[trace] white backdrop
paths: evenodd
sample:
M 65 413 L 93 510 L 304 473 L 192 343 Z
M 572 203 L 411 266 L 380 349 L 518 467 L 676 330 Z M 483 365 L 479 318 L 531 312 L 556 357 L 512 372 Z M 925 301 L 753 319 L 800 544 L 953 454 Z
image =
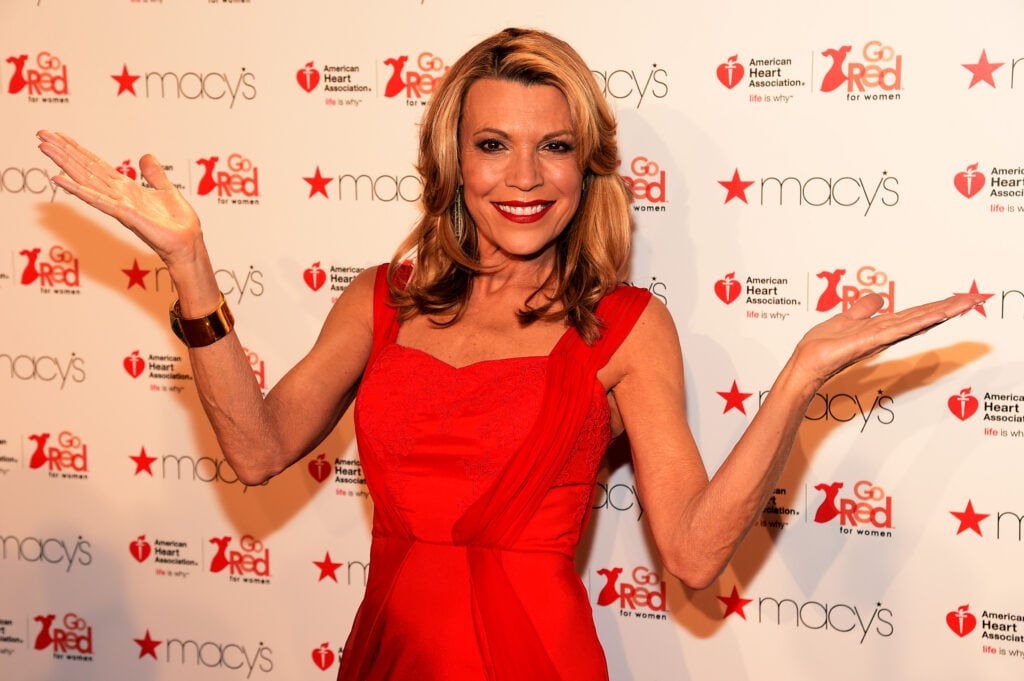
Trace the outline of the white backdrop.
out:
M 736 3 L 456 2 L 2 0 L 0 21 L 0 679 L 331 679 L 367 574 L 369 506 L 349 418 L 309 457 L 267 485 L 244 490 L 224 463 L 198 405 L 185 351 L 168 330 L 166 308 L 175 295 L 157 260 L 109 220 L 88 211 L 47 183 L 55 168 L 34 149 L 36 128 L 66 130 L 132 174 L 142 153 L 154 152 L 200 212 L 222 284 L 255 371 L 268 389 L 310 345 L 332 301 L 359 269 L 386 261 L 416 216 L 415 127 L 435 80 L 470 44 L 510 24 L 545 28 L 571 41 L 591 66 L 620 117 L 622 168 L 638 195 L 632 280 L 666 301 L 677 321 L 686 357 L 692 426 L 713 471 L 751 418 L 801 332 L 871 289 L 897 308 L 971 289 L 992 295 L 985 306 L 830 382 L 815 399 L 775 498 L 723 577 L 702 593 L 683 590 L 655 558 L 625 448 L 613 450 L 595 493 L 591 530 L 578 562 L 614 679 L 1020 679 L 1024 665 L 1024 591 L 1019 584 L 1024 381 L 1020 356 L 1024 295 L 1019 265 L 1024 219 L 1024 144 L 1019 130 L 1024 92 L 1023 7 L 1015 0 L 984 3 Z

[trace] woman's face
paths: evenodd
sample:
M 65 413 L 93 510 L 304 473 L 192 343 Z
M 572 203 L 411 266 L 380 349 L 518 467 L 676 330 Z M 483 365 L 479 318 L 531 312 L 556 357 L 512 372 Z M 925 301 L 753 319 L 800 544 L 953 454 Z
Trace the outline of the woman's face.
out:
M 483 79 L 471 85 L 465 99 L 460 130 L 460 158 L 465 204 L 477 227 L 482 264 L 499 264 L 504 260 L 522 260 L 553 256 L 553 244 L 577 211 L 581 195 L 582 177 L 578 167 L 575 138 L 567 100 L 556 87 L 545 85 L 523 85 L 503 80 Z

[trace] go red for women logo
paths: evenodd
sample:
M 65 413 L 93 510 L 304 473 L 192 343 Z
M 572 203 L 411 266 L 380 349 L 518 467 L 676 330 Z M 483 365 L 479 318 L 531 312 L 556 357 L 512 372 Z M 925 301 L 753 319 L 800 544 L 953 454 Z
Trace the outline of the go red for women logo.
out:
M 644 156 L 637 156 L 630 161 L 628 175 L 623 174 L 622 178 L 630 188 L 632 194 L 635 200 L 650 205 L 643 205 L 633 204 L 634 211 L 661 211 L 665 209 L 656 205 L 667 203 L 666 186 L 666 171 L 661 168 L 658 163 Z
M 382 62 L 391 69 L 384 91 L 385 97 L 392 98 L 402 95 L 408 100 L 420 100 L 421 103 L 433 93 L 440 81 L 450 68 L 443 59 L 430 52 L 422 52 L 411 63 L 409 54 L 386 59 Z
M 269 583 L 270 571 L 270 550 L 259 540 L 249 535 L 243 535 L 239 540 L 238 549 L 228 548 L 233 538 L 229 536 L 215 537 L 208 540 L 218 548 L 209 566 L 210 572 L 220 573 L 227 569 L 230 581 L 243 581 L 247 583 Z
M 665 612 L 667 608 L 666 585 L 659 574 L 644 566 L 636 566 L 627 577 L 623 576 L 624 568 L 620 567 L 596 570 L 597 574 L 605 578 L 605 583 L 597 597 L 597 604 L 601 606 L 618 605 L 621 615 L 647 618 L 666 619 Z
M 47 51 L 41 51 L 31 61 L 29 54 L 12 55 L 6 58 L 6 62 L 14 66 L 14 72 L 8 82 L 7 89 L 8 94 L 26 94 L 30 102 L 66 102 L 69 93 L 67 65 L 57 56 Z
M 863 296 L 872 293 L 880 295 L 885 303 L 878 313 L 892 313 L 895 309 L 895 283 L 887 273 L 872 266 L 862 266 L 856 270 L 854 283 L 845 285 L 843 278 L 847 273 L 847 269 L 837 269 L 830 271 L 821 271 L 816 276 L 824 281 L 824 288 L 817 301 L 816 310 L 820 312 L 829 311 L 841 304 L 841 311 L 846 311 Z
M 39 615 L 33 619 L 41 626 L 33 644 L 35 650 L 52 650 L 54 657 L 58 659 L 80 660 L 87 661 L 92 659 L 93 649 L 93 629 L 85 619 L 74 613 L 67 613 L 59 620 L 55 614 Z
M 55 439 L 55 443 L 51 441 L 51 433 L 42 433 L 29 435 L 28 439 L 34 443 L 34 450 L 29 462 L 29 468 L 35 470 L 46 469 L 52 477 L 75 478 L 86 478 L 88 471 L 88 459 L 87 446 L 80 437 L 68 431 L 61 431 Z
M 898 91 L 902 90 L 902 55 L 896 53 L 894 48 L 877 40 L 873 40 L 866 43 L 858 53 L 851 54 L 853 47 L 849 45 L 826 49 L 821 54 L 831 60 L 831 65 L 822 80 L 820 87 L 821 92 L 832 92 L 842 88 L 846 91 L 848 100 L 856 101 L 862 98 L 866 100 L 899 99 Z
M 195 162 L 204 169 L 196 187 L 196 193 L 201 196 L 215 195 L 219 203 L 228 204 L 258 204 L 260 195 L 259 186 L 259 170 L 252 160 L 238 153 L 232 153 L 227 156 L 221 166 L 221 156 L 214 155 L 199 159 Z
M 74 253 L 60 245 L 53 245 L 43 255 L 43 249 L 39 247 L 21 249 L 18 254 L 26 259 L 19 282 L 26 286 L 37 286 L 45 292 L 80 293 L 80 261 Z
M 893 526 L 892 497 L 886 494 L 885 490 L 869 481 L 861 480 L 853 486 L 853 497 L 844 497 L 839 494 L 844 486 L 844 482 L 821 483 L 813 487 L 825 495 L 814 516 L 814 522 L 821 524 L 826 524 L 838 518 L 842 534 L 849 534 L 855 532 L 860 535 L 889 537 Z M 862 525 L 872 526 L 875 530 L 861 528 Z

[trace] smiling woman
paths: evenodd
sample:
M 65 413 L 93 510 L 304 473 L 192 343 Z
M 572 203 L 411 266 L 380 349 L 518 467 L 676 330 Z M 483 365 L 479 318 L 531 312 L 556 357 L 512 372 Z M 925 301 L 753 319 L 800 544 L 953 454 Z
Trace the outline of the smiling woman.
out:
M 460 134 L 460 153 L 465 206 L 476 228 L 478 261 L 482 269 L 500 268 L 506 259 L 538 258 L 538 266 L 549 269 L 553 260 L 553 246 L 575 214 L 579 204 L 583 177 L 577 165 L 574 133 L 566 99 L 558 89 L 545 85 L 522 85 L 502 80 L 486 79 L 475 82 L 467 94 Z
M 421 126 L 418 169 L 423 179 L 422 218 L 389 264 L 358 274 L 333 306 L 312 349 L 264 396 L 236 333 L 195 212 L 150 154 L 138 164 L 149 187 L 132 180 L 63 134 L 42 131 L 40 149 L 64 170 L 53 182 L 129 227 L 161 257 L 180 297 L 171 313 L 188 349 L 196 388 L 226 458 L 244 484 L 261 484 L 306 455 L 328 435 L 354 400 L 360 464 L 374 503 L 372 569 L 344 651 L 338 678 L 348 680 L 540 680 L 607 681 L 608 670 L 573 557 L 590 513 L 598 466 L 612 437 L 627 432 L 643 511 L 666 569 L 692 588 L 706 588 L 721 573 L 773 492 L 808 406 L 823 383 L 845 367 L 970 309 L 984 298 L 969 294 L 877 317 L 884 298 L 872 293 L 809 332 L 800 341 L 738 443 L 709 480 L 687 422 L 681 351 L 674 323 L 665 306 L 644 289 L 622 285 L 629 253 L 630 190 L 619 174 L 614 121 L 593 74 L 569 45 L 543 32 L 510 28 L 481 42 L 453 64 L 429 103 Z
M 489 266 L 482 263 L 477 231 L 469 228 L 457 238 L 455 224 L 496 217 L 493 205 L 484 210 L 460 202 L 460 190 L 468 176 L 467 163 L 481 170 L 497 163 L 476 163 L 484 157 L 521 158 L 527 132 L 538 162 L 544 160 L 543 168 L 558 168 L 559 185 L 569 165 L 574 162 L 580 186 L 564 197 L 552 216 L 567 221 L 554 244 L 551 266 L 517 310 L 523 323 L 543 318 L 555 321 L 565 319 L 590 342 L 597 337 L 596 303 L 624 279 L 630 240 L 629 191 L 618 172 L 616 123 L 592 72 L 569 44 L 543 32 L 508 29 L 477 44 L 453 65 L 431 100 L 421 128 L 418 169 L 424 178 L 423 217 L 391 262 L 392 275 L 408 255 L 414 255 L 417 265 L 404 286 L 392 286 L 391 292 L 404 321 L 416 313 L 446 317 L 447 324 L 456 322 L 468 300 L 471 279 Z M 511 142 L 500 134 L 516 134 L 519 148 L 497 153 Z M 490 103 L 488 97 L 502 93 L 505 109 Z M 543 123 L 534 120 L 540 108 L 549 104 L 556 108 L 543 111 Z M 522 201 L 528 192 L 519 187 L 519 197 L 500 197 Z M 527 201 L 544 200 L 533 191 Z M 473 128 L 466 120 L 467 114 L 474 115 Z M 469 106 L 471 98 L 485 109 Z M 544 191 L 551 190 L 553 175 Z M 523 214 L 527 206 L 514 209 Z

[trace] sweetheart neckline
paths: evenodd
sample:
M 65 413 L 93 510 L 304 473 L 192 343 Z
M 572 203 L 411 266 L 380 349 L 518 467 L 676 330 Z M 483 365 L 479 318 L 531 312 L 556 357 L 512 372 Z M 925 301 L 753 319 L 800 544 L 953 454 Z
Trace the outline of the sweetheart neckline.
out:
M 490 358 L 476 361 L 463 365 L 457 366 L 430 353 L 421 349 L 392 342 L 389 346 L 422 356 L 453 371 L 458 372 L 469 370 L 484 365 L 507 362 L 520 361 L 548 361 L 555 350 L 547 355 L 533 355 L 515 356 L 500 358 Z

